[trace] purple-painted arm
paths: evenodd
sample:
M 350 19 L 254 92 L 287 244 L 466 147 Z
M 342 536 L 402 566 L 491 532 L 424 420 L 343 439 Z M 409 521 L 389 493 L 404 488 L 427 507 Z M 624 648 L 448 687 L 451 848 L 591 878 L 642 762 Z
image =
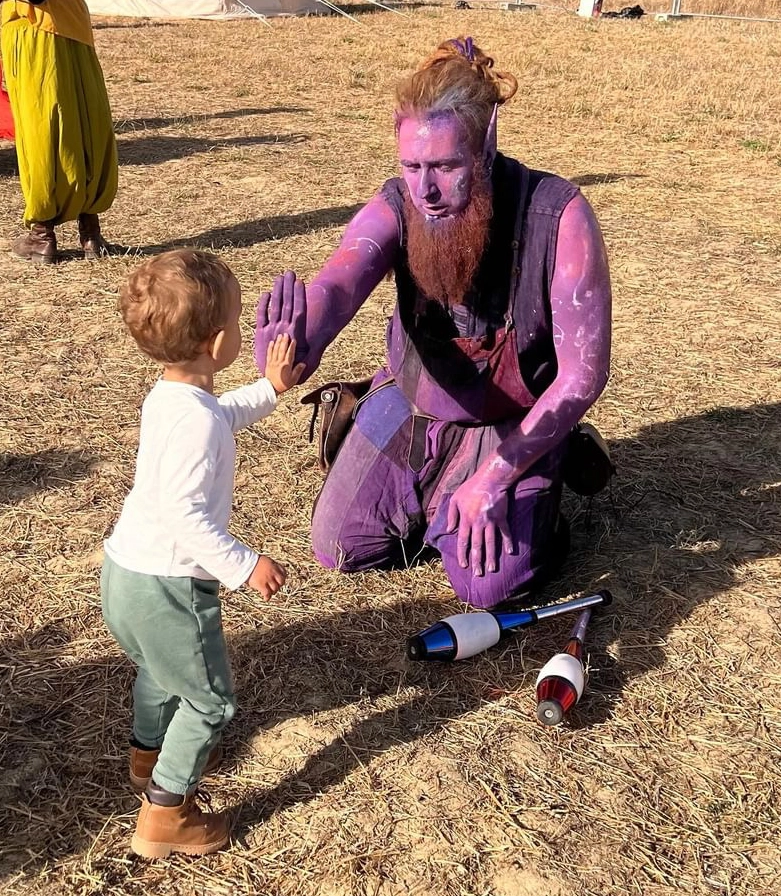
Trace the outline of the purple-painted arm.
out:
M 291 270 L 276 279 L 272 291 L 262 294 L 258 304 L 255 339 L 255 361 L 263 374 L 267 347 L 280 333 L 289 333 L 297 342 L 296 362 L 304 362 L 306 366 L 301 381 L 305 380 L 317 369 L 325 349 L 348 323 L 391 267 L 400 241 L 399 223 L 395 213 L 379 192 L 358 213 L 347 226 L 339 246 L 306 288 Z
M 450 502 L 449 528 L 458 530 L 457 546 L 460 565 L 465 568 L 471 564 L 475 573 L 482 575 L 484 559 L 488 571 L 497 569 L 499 536 L 505 551 L 512 551 L 512 540 L 507 524 L 507 492 L 529 467 L 564 438 L 603 391 L 609 376 L 611 328 L 611 287 L 606 253 L 599 225 L 587 200 L 579 193 L 566 207 L 560 221 L 551 296 L 554 342 L 558 366 L 557 376 L 519 426 L 454 494 Z

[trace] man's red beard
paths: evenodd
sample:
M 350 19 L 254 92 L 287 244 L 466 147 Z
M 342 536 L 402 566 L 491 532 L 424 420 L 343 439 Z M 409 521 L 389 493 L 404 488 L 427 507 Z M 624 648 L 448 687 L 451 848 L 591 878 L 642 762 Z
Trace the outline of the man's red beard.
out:
M 428 219 L 414 207 L 408 192 L 405 195 L 404 211 L 407 235 L 407 250 L 409 269 L 421 292 L 428 298 L 446 305 L 461 305 L 472 286 L 487 243 L 492 212 L 492 200 L 486 179 L 481 177 L 474 181 L 471 199 L 464 211 L 452 217 Z

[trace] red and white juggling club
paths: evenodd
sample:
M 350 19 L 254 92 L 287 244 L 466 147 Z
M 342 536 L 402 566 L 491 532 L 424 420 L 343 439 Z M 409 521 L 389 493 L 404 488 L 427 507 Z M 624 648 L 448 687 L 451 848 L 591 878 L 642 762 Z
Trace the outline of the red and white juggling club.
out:
M 547 618 L 595 606 L 609 604 L 612 599 L 609 591 L 603 590 L 595 594 L 530 610 L 464 613 L 450 616 L 407 639 L 407 655 L 410 660 L 423 661 L 451 661 L 469 658 L 491 647 L 510 634 Z
M 583 664 L 583 646 L 586 630 L 593 609 L 587 608 L 582 611 L 571 633 L 563 652 L 555 654 L 541 669 L 536 682 L 537 708 L 537 717 L 545 726 L 552 726 L 560 723 L 565 715 L 581 698 L 585 684 L 585 676 Z

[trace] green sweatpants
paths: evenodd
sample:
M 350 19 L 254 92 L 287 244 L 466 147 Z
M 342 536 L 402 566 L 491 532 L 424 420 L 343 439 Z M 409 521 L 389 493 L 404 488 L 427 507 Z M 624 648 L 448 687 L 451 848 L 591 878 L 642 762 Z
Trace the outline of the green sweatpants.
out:
M 15 20 L 2 27 L 2 47 L 3 67 L 15 125 L 15 138 L 22 192 L 25 200 L 24 221 L 28 226 L 38 221 L 57 224 L 76 219 L 80 213 L 101 214 L 111 206 L 116 195 L 118 180 L 118 159 L 110 108 L 102 71 L 95 50 L 88 45 L 32 27 L 26 20 Z
M 159 577 L 128 571 L 105 556 L 101 578 L 103 615 L 108 628 L 138 668 L 133 691 L 134 707 L 133 737 L 144 746 L 161 748 L 152 776 L 155 783 L 173 793 L 187 793 L 197 783 L 210 751 L 219 739 L 221 731 L 235 714 L 236 705 L 232 675 L 222 627 L 218 583 L 185 577 Z

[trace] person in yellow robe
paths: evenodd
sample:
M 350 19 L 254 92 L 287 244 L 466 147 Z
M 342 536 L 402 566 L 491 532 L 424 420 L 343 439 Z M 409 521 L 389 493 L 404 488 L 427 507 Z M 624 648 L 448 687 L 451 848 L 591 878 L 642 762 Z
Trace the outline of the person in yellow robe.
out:
M 54 263 L 57 251 L 55 225 L 78 219 L 80 243 L 86 257 L 93 259 L 107 254 L 108 246 L 101 235 L 99 215 L 109 209 L 116 195 L 118 178 L 117 150 L 106 86 L 95 50 L 89 11 L 83 0 L 2 0 L 0 41 L 5 78 L 14 120 L 21 187 L 25 203 L 24 222 L 28 230 L 14 243 L 12 251 L 20 257 L 40 263 Z

